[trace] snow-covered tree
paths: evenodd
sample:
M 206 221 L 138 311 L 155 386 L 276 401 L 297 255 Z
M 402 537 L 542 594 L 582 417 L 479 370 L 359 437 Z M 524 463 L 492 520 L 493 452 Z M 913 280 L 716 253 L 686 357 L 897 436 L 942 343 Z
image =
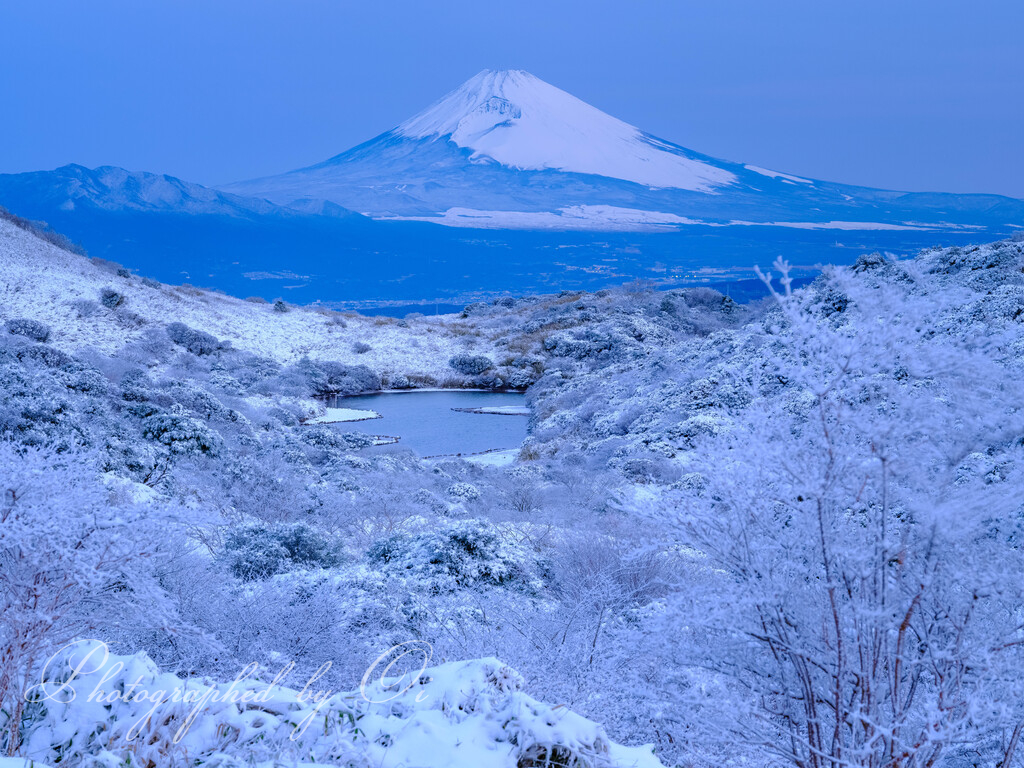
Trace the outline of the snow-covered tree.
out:
M 0 728 L 6 754 L 17 754 L 23 719 L 33 716 L 33 705 L 24 698 L 46 660 L 68 642 L 102 628 L 113 629 L 128 611 L 135 614 L 134 619 L 157 624 L 167 604 L 149 571 L 148 560 L 158 549 L 159 534 L 166 538 L 167 528 L 158 510 L 132 505 L 114 505 L 97 477 L 92 456 L 71 452 L 56 454 L 44 448 L 20 448 L 8 442 L 0 442 L 0 671 Z
M 729 432 L 700 442 L 694 464 L 704 481 L 681 497 L 672 518 L 697 552 L 702 590 L 693 589 L 692 612 L 680 621 L 680 642 L 690 644 L 690 664 L 731 682 L 731 697 L 712 685 L 693 697 L 694 711 L 706 717 L 707 733 L 766 749 L 776 761 L 805 768 L 874 767 L 925 768 L 960 753 L 973 753 L 995 765 L 1010 765 L 1024 722 L 1021 682 L 1024 599 L 1021 498 L 1012 489 L 1024 485 L 1024 427 L 1018 407 L 1024 396 L 1013 358 L 995 330 L 986 338 L 959 338 L 943 330 L 942 313 L 955 304 L 954 295 L 922 295 L 912 290 L 914 273 L 899 283 L 861 281 L 837 271 L 821 290 L 778 297 L 780 310 L 766 323 L 773 364 L 762 373 L 783 383 L 781 390 L 737 413 Z

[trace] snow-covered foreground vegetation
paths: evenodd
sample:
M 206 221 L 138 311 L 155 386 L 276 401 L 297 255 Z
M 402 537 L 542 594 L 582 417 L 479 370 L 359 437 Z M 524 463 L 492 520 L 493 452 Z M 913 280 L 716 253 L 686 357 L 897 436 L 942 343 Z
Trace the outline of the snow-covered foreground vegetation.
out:
M 1024 718 L 1024 564 L 1020 544 L 1024 529 L 1024 242 L 928 251 L 906 262 L 869 255 L 791 295 L 776 267 L 777 297 L 742 306 L 709 289 L 654 292 L 640 287 L 472 304 L 459 316 L 392 321 L 250 302 L 151 282 L 73 254 L 0 220 L 0 724 L 4 753 L 61 766 L 433 765 L 586 766 L 724 765 L 861 766 L 1015 765 Z M 399 387 L 527 387 L 532 432 L 513 463 L 421 459 L 400 446 L 369 451 L 366 436 L 306 420 L 324 414 L 321 397 Z M 244 669 L 250 701 L 221 700 Z M 194 703 L 172 700 L 185 687 L 207 697 L 186 729 Z M 395 658 L 388 675 L 407 674 L 392 690 L 372 684 Z M 105 641 L 112 654 L 101 668 L 97 644 L 66 645 L 84 637 Z

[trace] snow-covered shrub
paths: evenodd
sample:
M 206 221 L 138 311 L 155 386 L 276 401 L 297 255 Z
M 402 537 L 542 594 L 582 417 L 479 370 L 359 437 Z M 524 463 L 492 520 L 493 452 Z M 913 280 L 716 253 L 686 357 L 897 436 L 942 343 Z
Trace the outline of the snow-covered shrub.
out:
M 610 335 L 602 334 L 589 329 L 581 338 L 575 337 L 567 333 L 561 333 L 550 336 L 544 340 L 544 349 L 554 356 L 561 357 L 567 357 L 579 360 L 595 357 L 614 348 L 615 340 Z
M 173 454 L 184 455 L 217 455 L 222 445 L 221 439 L 202 422 L 181 413 L 157 412 L 145 418 L 143 422 L 143 436 L 167 447 Z
M 669 426 L 666 432 L 668 437 L 674 444 L 683 449 L 690 450 L 697 448 L 701 440 L 719 434 L 722 430 L 724 425 L 722 419 L 711 414 L 700 413 Z
M 51 372 L 28 368 L 17 358 L 4 360 L 5 356 L 0 356 L 0 415 L 0 436 L 30 445 L 49 444 L 53 446 L 67 447 L 87 443 L 81 418 L 73 406 L 73 396 Z
M 211 355 L 222 347 L 221 343 L 212 335 L 189 327 L 181 322 L 173 322 L 166 326 L 167 334 L 171 341 L 198 356 Z
M 612 742 L 601 725 L 561 706 L 545 704 L 524 693 L 524 677 L 497 659 L 489 658 L 435 665 L 429 642 L 405 643 L 377 660 L 360 689 L 331 692 L 321 679 L 309 683 L 298 673 L 273 684 L 251 677 L 222 684 L 208 678 L 182 678 L 159 668 L 148 655 L 117 656 L 96 640 L 77 643 L 53 665 L 44 693 L 63 689 L 68 701 L 43 712 L 26 735 L 26 753 L 37 765 L 170 767 L 182 764 L 225 768 L 282 765 L 304 768 L 331 765 L 359 768 L 415 765 L 424 768 L 448 768 L 465 764 L 468 749 L 472 765 L 529 768 L 662 768 L 650 747 L 626 747 Z M 100 690 L 116 695 L 101 699 L 89 695 Z M 149 699 L 159 690 L 166 698 L 155 703 Z M 412 652 L 408 659 L 396 658 L 404 651 Z M 273 676 L 281 670 L 276 665 L 267 671 Z
M 427 579 L 439 576 L 449 578 L 456 586 L 493 585 L 509 585 L 533 588 L 538 586 L 538 573 L 540 569 L 537 557 L 524 546 L 509 539 L 494 524 L 478 519 L 445 521 L 433 529 L 410 534 L 399 534 L 379 541 L 366 553 L 371 563 L 379 563 L 397 571 L 406 570 Z
M 287 313 L 289 309 L 288 305 L 281 299 L 275 299 L 273 303 L 273 311 L 280 313 Z
M 110 287 L 104 287 L 100 293 L 100 303 L 105 307 L 112 310 L 124 305 L 126 298 L 122 293 Z
M 680 476 L 681 472 L 676 464 L 663 457 L 653 455 L 649 456 L 635 456 L 619 460 L 614 462 L 625 477 L 636 483 L 668 483 L 675 482 Z
M 48 341 L 50 336 L 51 331 L 49 326 L 41 322 L 35 320 L 23 318 L 16 318 L 6 321 L 5 326 L 6 330 L 11 334 L 23 336 L 38 342 L 44 343 Z
M 465 482 L 456 482 L 449 486 L 445 491 L 447 495 L 455 499 L 466 501 L 474 501 L 482 496 L 480 490 L 472 484 Z
M 358 450 L 373 445 L 374 439 L 365 433 L 357 432 L 343 432 L 329 427 L 311 426 L 303 428 L 302 435 L 303 440 L 310 445 L 323 451 L 325 458 L 332 456 L 336 453 Z
M 88 299 L 76 299 L 69 303 L 74 310 L 78 319 L 84 319 L 92 316 L 100 311 L 100 304 L 96 301 Z
M 332 361 L 313 361 L 304 357 L 292 369 L 304 379 L 306 391 L 313 396 L 336 395 L 348 395 L 381 390 L 381 377 L 365 365 L 354 366 Z
M 511 369 L 507 374 L 505 380 L 508 386 L 514 389 L 525 389 L 531 385 L 536 379 L 536 375 L 534 371 L 527 369 Z
M 206 421 L 217 418 L 226 421 L 237 421 L 238 413 L 224 406 L 214 395 L 190 382 L 174 381 L 164 391 L 174 404 L 181 406 L 190 414 Z
M 868 254 L 863 254 L 858 257 L 852 268 L 853 272 L 858 273 L 866 272 L 884 267 L 887 263 L 885 256 L 879 252 L 873 252 Z
M 442 516 L 449 514 L 450 509 L 448 503 L 441 499 L 432 491 L 426 488 L 422 488 L 413 493 L 412 500 L 415 504 L 420 505 L 428 509 L 433 515 Z
M 412 388 L 413 384 L 407 376 L 403 374 L 398 374 L 388 378 L 387 387 L 393 389 L 407 389 Z
M 277 376 L 282 370 L 282 364 L 272 359 L 244 353 L 235 355 L 225 369 L 246 389 L 250 389 L 263 382 L 267 382 Z
M 270 527 L 248 526 L 232 530 L 226 538 L 222 557 L 231 573 L 237 578 L 246 581 L 258 580 L 291 570 L 334 567 L 342 563 L 342 552 L 339 544 L 319 531 L 303 524 L 280 524 Z
M 368 344 L 364 342 L 355 342 L 352 347 L 353 352 L 357 354 L 364 354 L 371 351 L 372 347 Z
M 452 357 L 449 361 L 449 366 L 456 371 L 465 375 L 478 375 L 487 371 L 493 367 L 493 363 L 488 357 L 480 355 L 473 355 L 461 354 Z
M 730 297 L 716 290 L 706 287 L 694 287 L 680 290 L 679 294 L 689 308 L 701 308 L 724 313 L 732 313 L 738 309 L 737 303 Z

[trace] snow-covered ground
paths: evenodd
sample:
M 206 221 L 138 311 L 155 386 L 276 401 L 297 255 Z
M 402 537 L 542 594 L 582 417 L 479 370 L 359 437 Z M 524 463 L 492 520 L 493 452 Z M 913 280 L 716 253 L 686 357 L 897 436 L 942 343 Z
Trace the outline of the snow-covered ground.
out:
M 963 228 L 956 225 L 936 223 L 890 223 L 867 221 L 836 221 L 806 222 L 733 220 L 726 223 L 700 220 L 668 213 L 604 205 L 578 205 L 561 208 L 554 212 L 542 211 L 479 210 L 467 208 L 451 208 L 435 216 L 380 216 L 381 220 L 401 220 L 429 222 L 451 227 L 486 229 L 513 229 L 571 231 L 660 231 L 687 226 L 732 227 L 749 226 L 817 230 L 860 231 L 907 231 L 954 230 Z

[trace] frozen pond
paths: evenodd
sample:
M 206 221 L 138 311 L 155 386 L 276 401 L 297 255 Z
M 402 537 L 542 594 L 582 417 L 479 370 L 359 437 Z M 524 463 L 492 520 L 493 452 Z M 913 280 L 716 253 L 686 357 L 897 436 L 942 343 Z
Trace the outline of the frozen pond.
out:
M 527 435 L 528 418 L 521 414 L 526 413 L 524 394 L 464 391 L 410 391 L 337 398 L 332 407 L 374 412 L 382 418 L 358 422 L 339 423 L 335 427 L 346 431 L 357 431 L 373 435 L 386 435 L 400 437 L 399 445 L 410 449 L 422 456 L 474 454 L 486 451 L 518 448 Z M 496 413 L 469 412 L 494 409 Z

